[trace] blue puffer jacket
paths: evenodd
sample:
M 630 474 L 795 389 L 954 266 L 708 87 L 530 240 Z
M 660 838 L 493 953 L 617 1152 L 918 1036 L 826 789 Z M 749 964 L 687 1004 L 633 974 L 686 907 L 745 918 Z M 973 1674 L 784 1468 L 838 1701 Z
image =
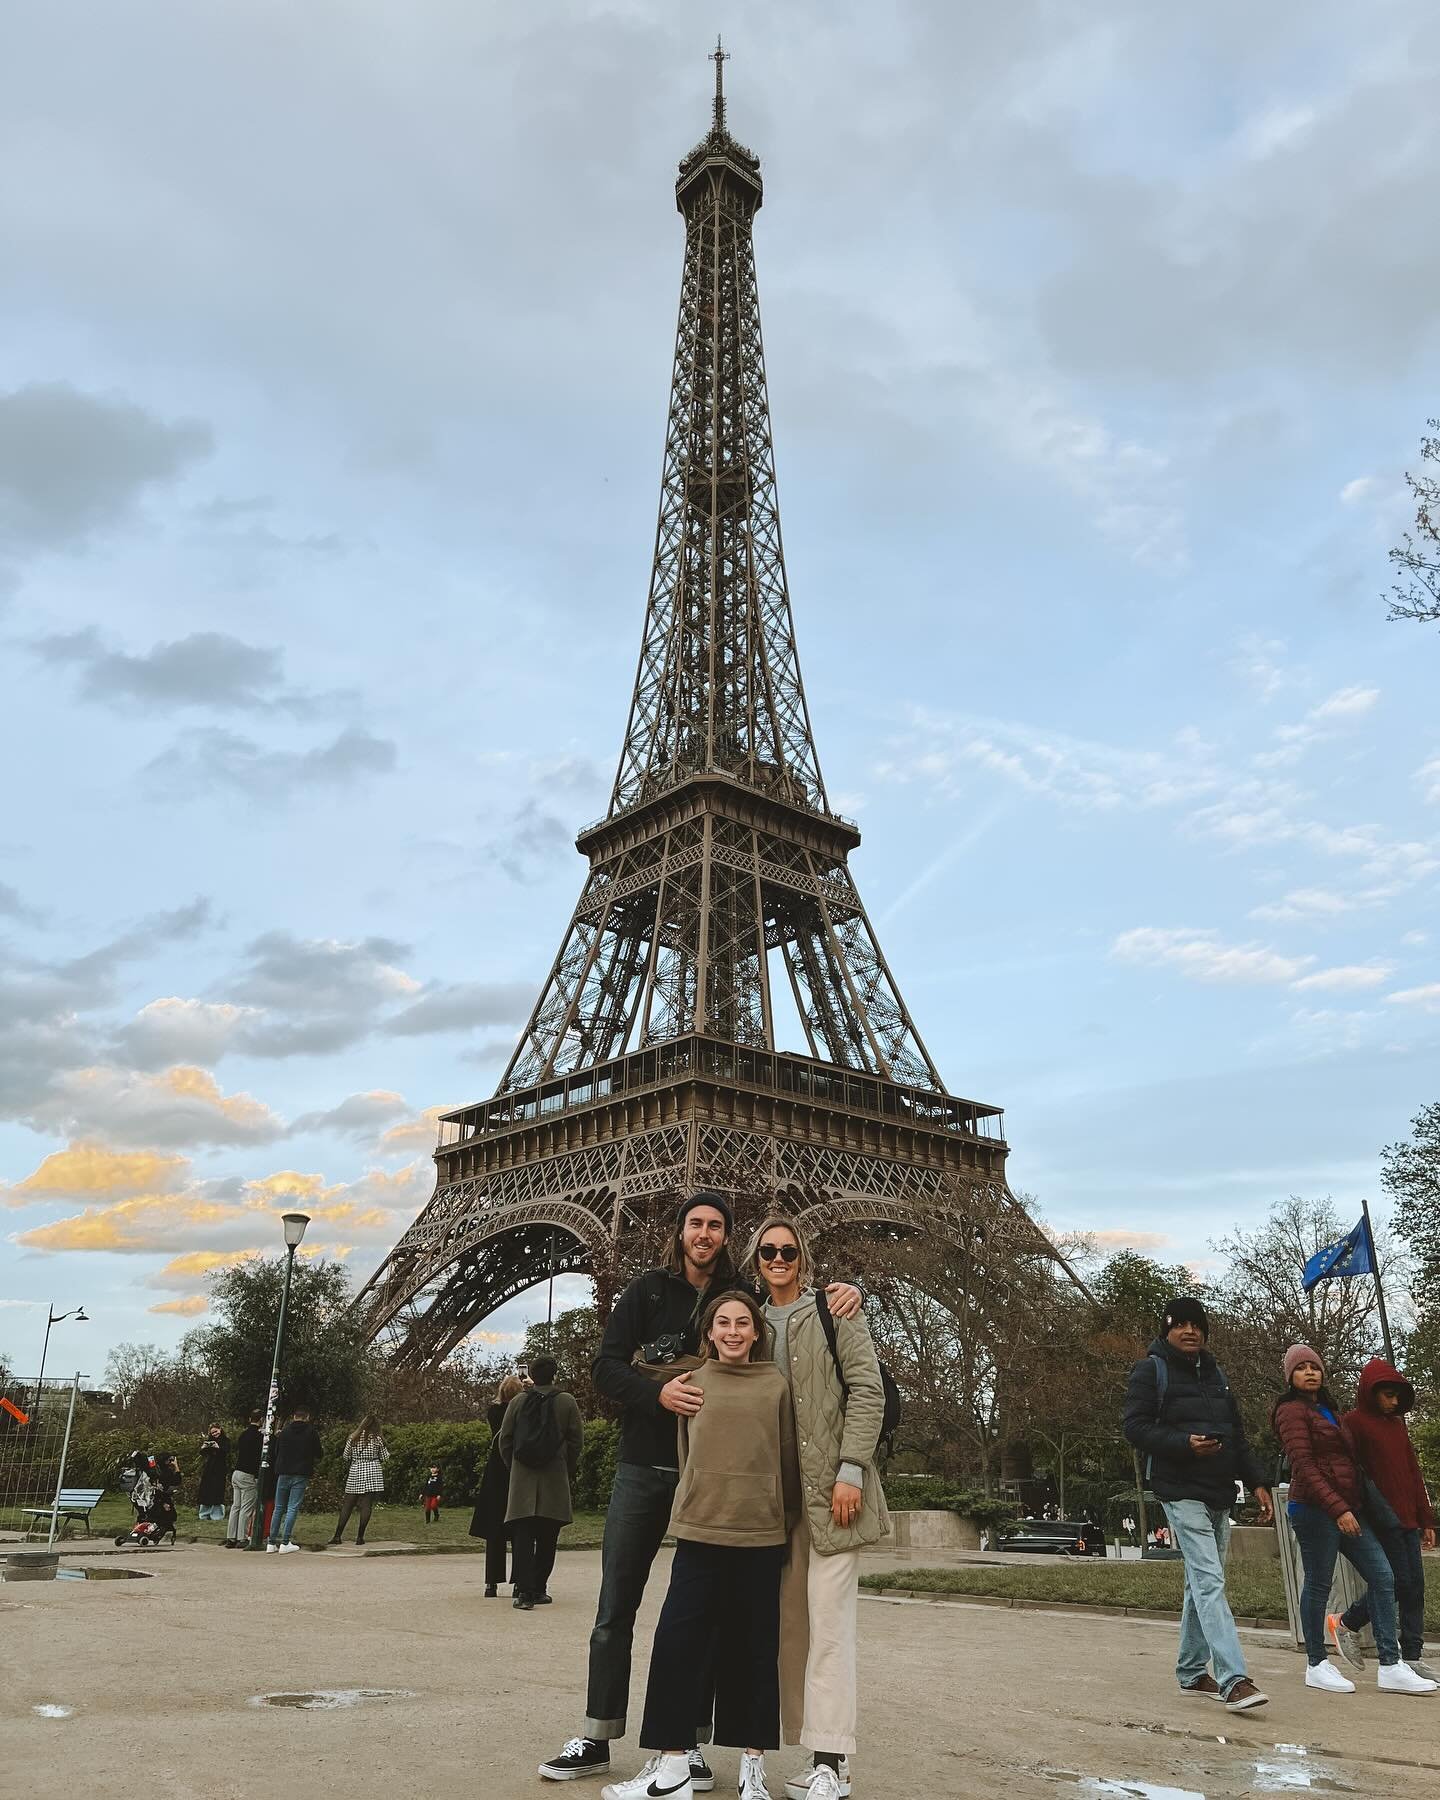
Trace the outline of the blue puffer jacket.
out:
M 1197 1499 L 1217 1508 L 1234 1504 L 1236 1479 L 1252 1490 L 1269 1484 L 1249 1445 L 1239 1411 L 1222 1370 L 1207 1348 L 1194 1357 L 1183 1355 L 1164 1339 L 1156 1338 L 1146 1357 L 1133 1366 L 1128 1382 L 1123 1420 L 1123 1434 L 1148 1462 L 1148 1483 L 1159 1500 Z M 1189 1444 L 1190 1435 L 1219 1437 L 1223 1447 L 1213 1455 L 1199 1457 Z M 1156 1367 L 1152 1357 L 1163 1357 L 1168 1373 L 1163 1404 L 1159 1399 Z

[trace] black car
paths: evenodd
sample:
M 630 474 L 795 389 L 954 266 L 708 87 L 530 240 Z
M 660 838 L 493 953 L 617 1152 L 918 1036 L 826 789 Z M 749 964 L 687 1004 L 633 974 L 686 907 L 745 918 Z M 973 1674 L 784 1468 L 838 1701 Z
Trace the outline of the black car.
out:
M 1002 1550 L 1055 1554 L 1069 1556 L 1105 1556 L 1106 1550 L 1104 1535 L 1100 1525 L 1086 1521 L 1035 1519 L 1017 1520 L 1011 1529 L 994 1547 Z

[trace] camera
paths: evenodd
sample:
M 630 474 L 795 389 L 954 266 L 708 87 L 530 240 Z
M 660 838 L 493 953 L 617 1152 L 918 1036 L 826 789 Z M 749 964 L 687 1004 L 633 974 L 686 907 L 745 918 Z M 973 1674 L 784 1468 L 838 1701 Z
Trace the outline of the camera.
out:
M 660 1335 L 655 1341 L 641 1345 L 641 1358 L 648 1364 L 668 1365 L 676 1361 L 685 1351 L 684 1337 L 679 1334 L 672 1333 Z

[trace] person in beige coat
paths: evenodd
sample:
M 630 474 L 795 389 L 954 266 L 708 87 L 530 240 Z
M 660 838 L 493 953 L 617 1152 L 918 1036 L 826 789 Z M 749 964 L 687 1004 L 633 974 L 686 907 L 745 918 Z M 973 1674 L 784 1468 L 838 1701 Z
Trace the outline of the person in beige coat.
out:
M 583 1422 L 575 1397 L 554 1387 L 557 1365 L 551 1357 L 540 1357 L 531 1362 L 531 1386 L 509 1401 L 499 1432 L 498 1450 L 510 1473 L 505 1521 L 512 1540 L 513 1608 L 524 1611 L 550 1602 L 548 1587 L 561 1527 L 572 1520 L 571 1489 L 583 1445 Z M 533 1446 L 538 1442 L 546 1453 L 540 1461 L 534 1460 Z
M 799 1743 L 812 1753 L 811 1765 L 785 1784 L 788 1800 L 842 1800 L 851 1793 L 848 1757 L 854 1751 L 857 1713 L 856 1651 L 860 1549 L 883 1538 L 891 1528 L 875 1457 L 884 1419 L 884 1390 L 877 1357 L 864 1316 L 836 1320 L 836 1355 L 832 1355 L 811 1282 L 812 1261 L 804 1233 L 794 1220 L 778 1214 L 766 1219 L 751 1239 L 745 1262 L 767 1289 L 766 1319 L 773 1336 L 773 1355 L 792 1387 L 804 1504 L 791 1534 L 781 1593 L 780 1683 L 785 1742 Z

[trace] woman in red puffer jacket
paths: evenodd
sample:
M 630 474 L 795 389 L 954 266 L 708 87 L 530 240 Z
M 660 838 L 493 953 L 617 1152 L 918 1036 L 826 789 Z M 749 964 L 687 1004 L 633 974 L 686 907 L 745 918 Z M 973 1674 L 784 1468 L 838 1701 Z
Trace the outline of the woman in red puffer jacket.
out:
M 1323 1361 L 1308 1345 L 1295 1345 L 1284 1356 L 1286 1388 L 1271 1417 L 1292 1469 L 1288 1508 L 1289 1522 L 1299 1546 L 1305 1575 L 1299 1608 L 1307 1655 L 1306 1685 L 1332 1692 L 1354 1692 L 1354 1685 L 1327 1660 L 1326 1615 L 1336 1556 L 1343 1553 L 1368 1585 L 1370 1614 L 1379 1660 L 1378 1687 L 1387 1692 L 1432 1693 L 1438 1685 L 1417 1675 L 1400 1658 L 1396 1625 L 1395 1591 L 1390 1564 L 1374 1530 L 1365 1520 L 1365 1482 L 1353 1437 L 1326 1385 Z

